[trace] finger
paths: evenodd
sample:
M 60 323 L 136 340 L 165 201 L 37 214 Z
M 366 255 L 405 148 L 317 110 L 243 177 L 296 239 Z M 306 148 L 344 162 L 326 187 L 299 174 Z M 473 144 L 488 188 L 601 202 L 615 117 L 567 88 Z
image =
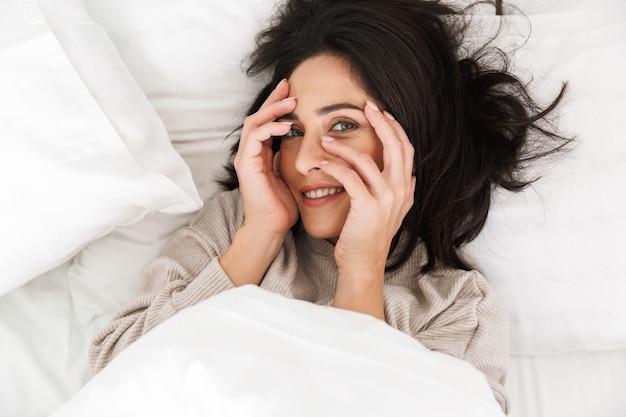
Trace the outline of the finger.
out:
M 274 120 L 292 111 L 295 107 L 295 98 L 288 96 L 290 88 L 288 81 L 284 79 L 282 79 L 266 99 L 257 112 L 247 117 L 244 122 L 243 131 L 244 132 L 248 129 L 253 129 L 266 123 Z
M 404 150 L 405 162 L 405 175 L 412 176 L 414 172 L 414 159 L 415 151 L 414 147 L 404 129 L 401 125 L 395 118 L 395 117 L 388 112 L 383 110 L 383 113 L 387 118 L 394 129 L 403 146 Z
M 335 156 L 348 163 L 359 175 L 365 183 L 375 192 L 381 187 L 385 185 L 385 181 L 382 175 L 379 167 L 369 154 L 361 152 L 353 147 L 340 142 L 329 136 L 324 136 L 321 143 L 327 152 Z
M 279 101 L 268 103 L 262 107 L 255 113 L 249 116 L 245 119 L 242 133 L 250 129 L 253 129 L 275 120 L 294 110 L 296 106 L 296 99 L 293 97 L 286 97 Z
M 288 133 L 291 128 L 292 122 L 269 122 L 245 133 L 245 138 L 242 133 L 242 139 L 237 154 L 236 159 L 243 157 L 249 157 L 258 155 L 264 145 L 271 145 L 267 143 L 275 136 L 282 136 Z
M 416 183 L 416 178 L 417 177 L 413 176 L 411 178 L 410 185 L 408 189 L 407 194 L 402 207 L 402 218 L 404 218 L 413 205 L 414 204 L 414 200 Z
M 364 113 L 370 124 L 374 129 L 383 146 L 383 155 L 384 167 L 383 172 L 387 173 L 397 179 L 399 179 L 399 172 L 404 176 L 406 161 L 404 154 L 404 148 L 401 141 L 391 123 L 392 121 L 382 113 L 374 103 L 368 101 L 364 109 Z
M 368 188 L 356 171 L 346 166 L 336 162 L 324 160 L 320 162 L 320 168 L 326 173 L 334 178 L 341 183 L 343 187 L 346 191 L 350 198 L 362 201 L 366 201 L 373 198 L 373 197 Z
M 289 84 L 286 79 L 282 79 L 276 86 L 268 96 L 264 102 L 259 109 L 262 109 L 273 103 L 277 102 L 283 99 L 288 97 L 289 89 Z
M 248 133 L 246 142 L 250 144 L 253 149 L 257 147 L 256 144 L 261 144 L 267 141 L 269 141 L 274 137 L 279 136 L 283 136 L 287 134 L 291 128 L 292 122 L 285 121 L 283 122 L 270 122 L 260 126 L 253 130 Z

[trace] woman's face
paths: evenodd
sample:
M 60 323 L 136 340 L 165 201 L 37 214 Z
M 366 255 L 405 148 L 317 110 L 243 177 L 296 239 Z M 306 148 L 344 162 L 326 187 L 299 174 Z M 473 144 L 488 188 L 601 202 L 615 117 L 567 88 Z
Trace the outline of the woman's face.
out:
M 375 101 L 355 83 L 347 64 L 338 57 L 323 55 L 306 60 L 298 66 L 289 79 L 290 89 L 290 96 L 296 98 L 297 103 L 293 112 L 279 119 L 293 122 L 291 131 L 282 139 L 280 149 L 280 174 L 296 200 L 304 227 L 311 236 L 334 241 L 340 234 L 350 209 L 350 198 L 339 181 L 320 170 L 320 161 L 338 161 L 349 167 L 347 162 L 325 151 L 321 144 L 321 137 L 330 136 L 370 156 L 382 170 L 383 156 L 382 144 L 367 120 L 363 111 L 367 100 Z

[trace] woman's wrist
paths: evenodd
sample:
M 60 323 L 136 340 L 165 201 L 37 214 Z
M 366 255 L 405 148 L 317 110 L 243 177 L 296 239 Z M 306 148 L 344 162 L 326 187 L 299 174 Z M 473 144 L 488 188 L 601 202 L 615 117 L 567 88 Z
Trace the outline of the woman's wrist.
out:
M 374 266 L 353 266 L 340 269 L 337 284 L 333 306 L 358 312 L 371 315 L 384 321 L 384 267 Z
M 218 261 L 235 286 L 239 286 L 248 284 L 259 285 L 265 273 L 278 253 L 283 243 L 285 237 L 285 233 L 267 233 L 254 228 L 249 227 L 244 224 L 236 233 L 230 247 L 226 251 Z

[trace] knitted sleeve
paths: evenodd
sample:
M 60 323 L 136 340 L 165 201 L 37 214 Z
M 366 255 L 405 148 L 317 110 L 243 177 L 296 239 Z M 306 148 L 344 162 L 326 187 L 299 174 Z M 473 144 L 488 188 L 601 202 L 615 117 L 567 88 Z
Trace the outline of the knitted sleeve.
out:
M 476 271 L 462 271 L 446 270 L 442 273 L 426 276 L 419 280 L 419 288 L 414 288 L 411 297 L 401 296 L 405 289 L 386 289 L 386 319 L 392 326 L 412 335 L 427 348 L 457 357 L 470 363 L 484 374 L 496 398 L 505 413 L 509 413 L 509 404 L 507 394 L 504 386 L 509 362 L 508 345 L 508 322 L 503 308 L 497 299 L 493 290 L 482 276 Z
M 238 190 L 219 194 L 209 201 L 188 227 L 179 230 L 169 239 L 159 257 L 150 262 L 142 269 L 140 294 L 121 308 L 107 325 L 99 331 L 90 346 L 89 358 L 91 366 L 95 372 L 100 370 L 117 354 L 147 332 L 182 309 L 183 309 L 234 286 L 219 264 L 218 259 L 228 248 L 236 231 L 244 219 Z

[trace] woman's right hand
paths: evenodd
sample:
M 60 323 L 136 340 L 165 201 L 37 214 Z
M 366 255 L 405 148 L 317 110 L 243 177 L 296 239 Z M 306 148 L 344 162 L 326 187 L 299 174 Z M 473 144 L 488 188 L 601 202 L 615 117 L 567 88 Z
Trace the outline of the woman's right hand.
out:
M 234 166 L 238 177 L 240 189 L 244 204 L 244 225 L 247 229 L 268 237 L 274 236 L 283 238 L 287 231 L 295 224 L 299 215 L 296 203 L 288 188 L 276 171 L 278 154 L 274 155 L 271 148 L 273 136 L 281 136 L 287 134 L 291 128 L 291 122 L 277 122 L 276 119 L 294 110 L 296 105 L 296 98 L 288 98 L 289 90 L 289 85 L 286 80 L 282 80 L 268 97 L 259 110 L 245 119 L 238 150 L 234 160 Z

